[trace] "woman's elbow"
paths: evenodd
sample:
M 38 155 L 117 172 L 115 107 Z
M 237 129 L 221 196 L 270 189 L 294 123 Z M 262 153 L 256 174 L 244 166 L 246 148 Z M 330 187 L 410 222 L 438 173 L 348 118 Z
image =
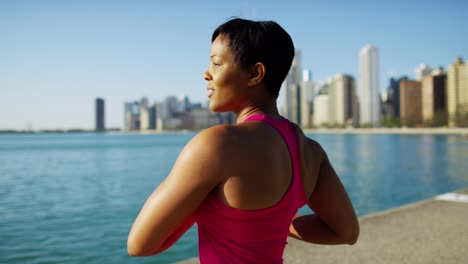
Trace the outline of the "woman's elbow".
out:
M 140 254 L 141 253 L 127 246 L 127 249 L 128 255 L 134 257 L 142 256 L 144 255 Z
M 127 241 L 127 249 L 128 255 L 133 256 L 146 256 L 150 255 L 144 247 L 139 243 L 133 239 L 129 237 Z
M 142 256 L 144 255 L 141 247 L 138 246 L 137 243 L 134 242 L 129 239 L 127 241 L 127 249 L 128 255 L 133 256 Z
M 354 245 L 358 240 L 360 232 L 360 230 L 359 223 L 357 223 L 354 228 L 350 228 L 347 233 L 345 237 L 346 243 L 350 245 Z

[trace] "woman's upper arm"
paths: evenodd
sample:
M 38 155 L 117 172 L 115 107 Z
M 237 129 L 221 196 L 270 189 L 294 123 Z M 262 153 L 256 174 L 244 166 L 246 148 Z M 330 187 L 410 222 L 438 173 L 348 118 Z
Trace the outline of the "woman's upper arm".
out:
M 350 238 L 357 238 L 359 231 L 359 223 L 350 199 L 343 185 L 332 166 L 324 150 L 320 147 L 322 154 L 322 160 L 320 164 L 319 173 L 314 190 L 309 198 L 308 203 L 309 206 L 320 219 L 332 230 L 338 235 Z
M 188 219 L 205 198 L 219 182 L 221 172 L 219 163 L 220 155 L 218 151 L 220 147 L 216 139 L 216 131 L 204 131 L 195 137 L 183 150 L 179 156 L 172 170 L 168 176 L 157 188 L 150 196 L 142 208 L 133 225 L 128 238 L 128 250 L 131 255 L 147 255 L 159 248 L 170 235 L 181 225 Z

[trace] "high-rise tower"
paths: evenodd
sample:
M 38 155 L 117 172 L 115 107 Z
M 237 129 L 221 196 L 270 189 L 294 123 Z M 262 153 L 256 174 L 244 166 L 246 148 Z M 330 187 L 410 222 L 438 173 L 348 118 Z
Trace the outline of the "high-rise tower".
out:
M 329 120 L 330 124 L 341 125 L 352 125 L 355 121 L 355 117 L 358 115 L 355 113 L 357 105 L 356 101 L 355 88 L 354 78 L 352 76 L 344 74 L 338 74 L 332 78 L 329 87 L 328 91 L 329 99 Z
M 422 120 L 422 97 L 421 82 L 412 80 L 402 80 L 400 83 L 400 116 L 402 124 L 412 126 L 421 124 Z
M 300 98 L 300 89 L 298 89 L 299 85 L 302 81 L 301 52 L 300 50 L 296 49 L 294 58 L 290 69 L 282 86 L 284 93 L 284 101 L 282 114 L 287 118 L 292 121 L 298 123 L 300 122 L 298 110 L 300 112 L 300 103 L 296 101 Z
M 439 126 L 446 125 L 447 116 L 446 105 L 446 74 L 441 67 L 435 70 L 429 75 L 424 76 L 422 80 L 422 90 L 421 94 L 422 108 L 422 117 L 424 122 L 428 125 L 435 125 Z
M 95 103 L 95 130 L 98 131 L 104 131 L 105 129 L 105 103 L 104 99 L 100 98 L 96 98 Z
M 376 124 L 379 122 L 380 108 L 380 102 L 378 93 L 379 75 L 379 66 L 378 49 L 371 45 L 365 45 L 360 51 L 359 88 L 359 92 L 360 124 Z
M 313 90 L 314 88 L 312 80 L 312 74 L 310 70 L 306 69 L 303 72 L 303 77 L 300 86 L 300 126 L 304 128 L 309 128 L 312 124 L 312 119 L 311 121 L 313 102 L 314 92 Z
M 431 73 L 433 70 L 429 65 L 425 64 L 420 64 L 420 65 L 416 67 L 415 72 L 415 76 L 417 81 L 422 81 L 422 79 L 426 76 L 431 75 Z
M 147 97 L 143 97 L 140 102 L 140 112 L 139 110 L 140 116 L 140 129 L 143 130 L 148 130 L 149 128 L 150 119 L 149 106 L 149 101 Z
M 328 87 L 329 83 L 327 82 L 325 83 L 319 83 L 320 87 L 318 90 L 318 94 L 314 97 L 313 110 L 313 125 L 317 127 L 319 127 L 324 125 L 329 124 L 329 102 Z
M 447 102 L 448 120 L 448 124 L 450 127 L 459 126 L 468 126 L 468 66 L 463 61 L 460 57 L 457 57 L 454 63 L 449 66 L 447 73 Z

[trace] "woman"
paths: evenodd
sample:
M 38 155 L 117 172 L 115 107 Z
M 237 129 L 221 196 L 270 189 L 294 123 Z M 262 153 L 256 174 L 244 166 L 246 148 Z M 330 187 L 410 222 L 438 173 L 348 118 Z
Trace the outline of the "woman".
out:
M 207 93 L 210 100 L 210 109 L 215 112 L 234 112 L 237 117 L 237 125 L 218 125 L 202 131 L 185 146 L 169 175 L 149 197 L 135 221 L 128 237 L 128 251 L 130 255 L 142 256 L 156 254 L 168 248 L 180 238 L 195 222 L 198 226 L 199 238 L 199 255 L 201 263 L 282 263 L 282 257 L 288 236 L 314 243 L 327 244 L 355 244 L 359 233 L 359 224 L 348 195 L 330 163 L 325 152 L 318 143 L 306 137 L 298 126 L 281 117 L 277 109 L 276 102 L 281 84 L 289 71 L 294 55 L 294 46 L 288 33 L 276 23 L 271 21 L 258 22 L 240 19 L 233 19 L 218 27 L 213 33 L 209 69 L 203 74 L 208 83 Z M 316 213 L 311 215 L 296 215 L 298 209 L 306 204 Z

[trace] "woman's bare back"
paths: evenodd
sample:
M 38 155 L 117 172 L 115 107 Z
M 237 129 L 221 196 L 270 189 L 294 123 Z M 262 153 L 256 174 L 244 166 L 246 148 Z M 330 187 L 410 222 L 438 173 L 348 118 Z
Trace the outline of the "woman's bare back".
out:
M 276 204 L 289 189 L 292 178 L 292 160 L 286 143 L 278 131 L 267 123 L 257 121 L 226 127 L 226 136 L 231 139 L 226 150 L 231 152 L 229 156 L 233 157 L 226 164 L 226 171 L 231 171 L 214 190 L 213 193 L 226 204 L 234 208 L 249 210 L 268 208 Z M 309 197 L 314 188 L 318 173 L 321 160 L 323 156 L 317 143 L 305 137 L 299 127 L 293 126 L 298 139 L 305 195 Z

